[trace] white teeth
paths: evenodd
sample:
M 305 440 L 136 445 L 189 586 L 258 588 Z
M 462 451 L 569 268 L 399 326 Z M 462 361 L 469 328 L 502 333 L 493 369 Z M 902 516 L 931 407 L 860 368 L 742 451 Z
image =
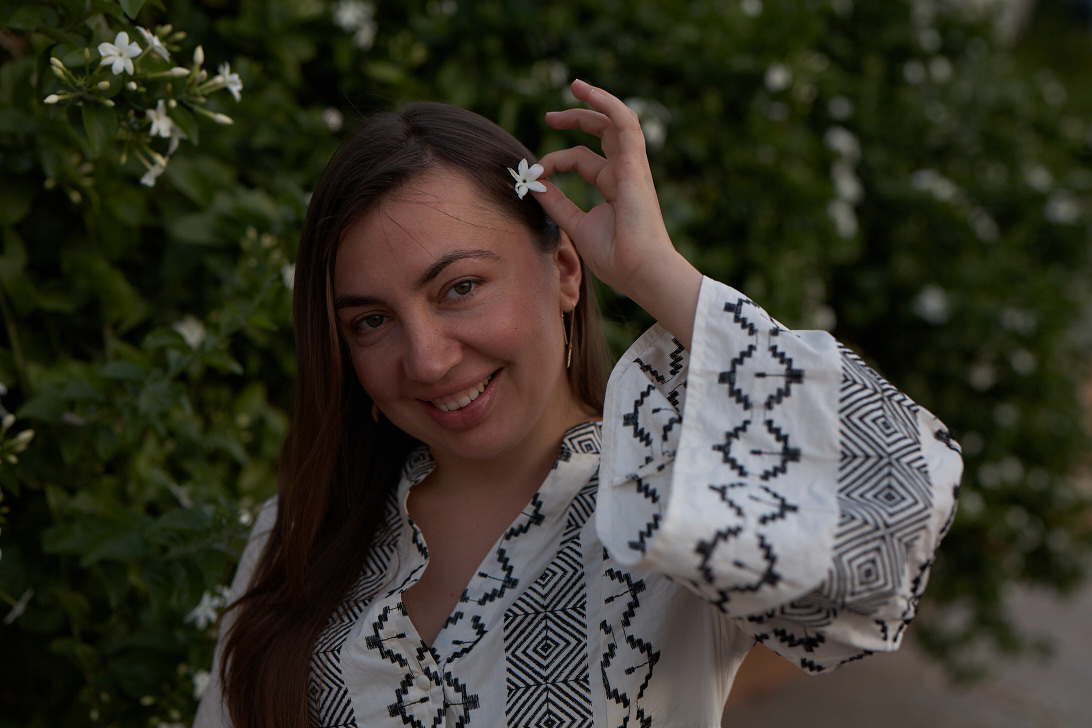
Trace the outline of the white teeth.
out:
M 432 404 L 442 411 L 446 412 L 460 409 L 468 405 L 478 397 L 484 390 L 486 386 L 492 378 L 492 373 L 486 380 L 471 388 L 450 398 L 442 400 L 431 400 Z

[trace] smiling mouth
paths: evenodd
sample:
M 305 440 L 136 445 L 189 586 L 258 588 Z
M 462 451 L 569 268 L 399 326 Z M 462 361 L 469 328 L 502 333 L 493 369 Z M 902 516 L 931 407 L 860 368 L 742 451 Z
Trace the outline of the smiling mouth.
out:
M 460 409 L 467 406 L 477 398 L 484 390 L 495 374 L 495 372 L 490 374 L 487 378 L 478 384 L 470 388 L 451 397 L 446 397 L 442 399 L 430 400 L 430 403 L 438 409 L 444 412 L 448 412 Z

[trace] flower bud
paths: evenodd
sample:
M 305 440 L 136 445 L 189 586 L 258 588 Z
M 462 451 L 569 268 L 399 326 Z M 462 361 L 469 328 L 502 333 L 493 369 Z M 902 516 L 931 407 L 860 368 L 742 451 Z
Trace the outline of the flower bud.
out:
M 201 69 L 196 76 L 196 82 L 200 83 L 204 82 L 208 77 L 207 70 Z
M 97 88 L 100 90 L 106 90 L 110 88 L 110 82 L 106 80 L 97 83 Z
M 55 68 L 64 69 L 64 64 L 59 58 L 55 57 L 51 57 L 50 60 L 51 65 Z
M 56 94 L 49 94 L 44 100 L 44 104 L 56 104 L 60 101 L 60 97 Z
M 220 113 L 214 113 L 211 118 L 217 123 L 225 125 L 230 125 L 234 123 L 233 119 L 224 114 Z
M 198 66 L 202 65 L 205 59 L 204 54 L 203 48 L 200 44 L 194 49 L 193 59 L 194 63 Z
M 137 91 L 138 87 L 135 81 L 129 81 L 127 84 L 127 88 L 131 91 Z
M 166 75 L 173 78 L 179 78 L 189 76 L 190 70 L 180 66 L 171 69 L 165 73 Z

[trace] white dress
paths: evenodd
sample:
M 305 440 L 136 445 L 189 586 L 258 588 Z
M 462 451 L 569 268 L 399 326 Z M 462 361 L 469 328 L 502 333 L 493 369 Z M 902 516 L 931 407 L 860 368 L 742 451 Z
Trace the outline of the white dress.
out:
M 742 294 L 713 280 L 703 280 L 690 355 L 659 325 L 647 332 L 626 353 L 610 377 L 603 423 L 587 423 L 566 432 L 557 462 L 538 492 L 485 558 L 431 648 L 418 638 L 400 598 L 427 567 L 428 548 L 405 510 L 407 494 L 432 468 L 428 450 L 421 448 L 411 457 L 361 575 L 320 636 L 311 665 L 310 712 L 314 727 L 523 727 L 717 727 L 736 669 L 757 641 L 813 673 L 877 652 L 896 649 L 924 588 L 937 544 L 951 523 L 962 465 L 958 447 L 940 421 L 897 391 L 824 332 L 786 330 Z M 234 599 L 247 583 L 274 516 L 270 505 L 260 516 L 231 590 Z M 215 677 L 203 698 L 195 727 L 228 726 Z

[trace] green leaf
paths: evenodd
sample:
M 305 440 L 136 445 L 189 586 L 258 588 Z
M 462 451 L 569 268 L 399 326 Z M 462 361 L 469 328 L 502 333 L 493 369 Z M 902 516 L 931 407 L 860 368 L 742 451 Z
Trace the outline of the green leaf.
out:
M 203 357 L 203 361 L 208 365 L 218 370 L 223 372 L 241 375 L 244 371 L 243 367 L 227 352 L 222 350 L 215 350 L 210 352 Z
M 88 137 L 90 157 L 95 158 L 101 155 L 116 134 L 118 126 L 117 115 L 113 109 L 96 103 L 84 102 L 82 109 L 82 117 L 84 129 Z
M 143 555 L 144 549 L 144 540 L 141 533 L 134 531 L 130 531 L 111 536 L 101 541 L 82 556 L 79 562 L 81 566 L 86 567 L 104 560 L 125 560 L 137 558 Z
M 119 3 L 125 13 L 130 19 L 135 20 L 138 14 L 145 2 L 145 0 L 119 0 Z
M 99 375 L 106 379 L 110 379 L 132 381 L 140 381 L 146 378 L 147 374 L 145 370 L 137 364 L 126 361 L 112 361 L 102 366 L 99 371 Z
M 13 13 L 5 24 L 7 29 L 22 31 L 38 31 L 45 27 L 56 26 L 58 22 L 58 17 L 54 9 L 41 5 L 37 4 L 21 8 Z
M 7 227 L 13 225 L 23 219 L 28 212 L 37 190 L 33 184 L 29 184 L 19 178 L 3 174 L 0 178 L 0 227 Z

